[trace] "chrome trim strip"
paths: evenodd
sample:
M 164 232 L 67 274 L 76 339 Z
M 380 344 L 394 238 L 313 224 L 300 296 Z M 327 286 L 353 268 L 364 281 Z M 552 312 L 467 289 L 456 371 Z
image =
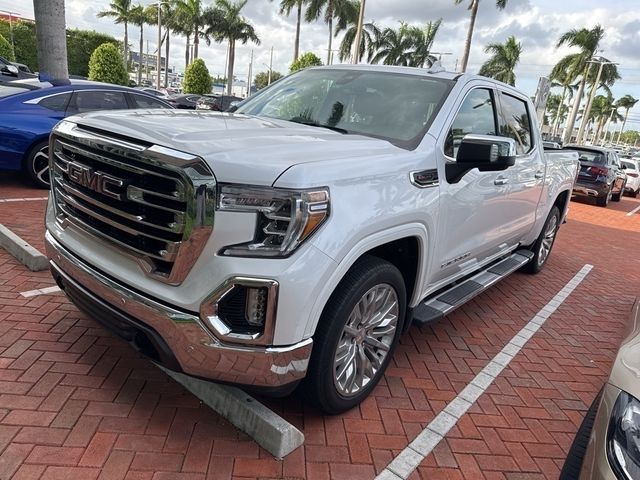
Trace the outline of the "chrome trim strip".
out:
M 305 376 L 314 341 L 310 338 L 293 345 L 278 347 L 267 346 L 231 345 L 220 342 L 202 323 L 198 315 L 172 308 L 140 294 L 98 272 L 69 252 L 47 231 L 45 235 L 45 246 L 52 270 L 74 285 L 86 295 L 115 308 L 155 329 L 171 349 L 185 373 L 217 381 L 265 387 L 278 387 L 301 379 Z

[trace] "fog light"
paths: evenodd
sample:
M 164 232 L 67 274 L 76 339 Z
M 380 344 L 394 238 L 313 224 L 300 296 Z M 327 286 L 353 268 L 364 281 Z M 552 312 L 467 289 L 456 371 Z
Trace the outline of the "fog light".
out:
M 266 288 L 247 288 L 246 299 L 246 315 L 247 323 L 253 326 L 260 327 L 264 326 L 265 322 L 267 305 L 268 292 Z

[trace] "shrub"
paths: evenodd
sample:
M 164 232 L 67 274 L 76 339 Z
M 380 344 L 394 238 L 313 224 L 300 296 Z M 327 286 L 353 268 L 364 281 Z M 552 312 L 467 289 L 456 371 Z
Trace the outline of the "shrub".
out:
M 104 43 L 96 48 L 91 55 L 89 62 L 89 79 L 91 80 L 121 85 L 128 85 L 129 81 L 128 75 L 125 68 L 123 58 L 116 45 L 112 43 Z
M 268 71 L 258 73 L 255 77 L 254 82 L 255 87 L 259 90 L 267 86 L 268 85 L 269 75 Z M 276 71 L 271 71 L 271 81 L 272 83 L 276 81 L 282 77 L 282 74 Z
M 193 94 L 207 94 L 211 92 L 212 86 L 212 80 L 204 61 L 199 58 L 188 66 L 185 72 L 183 84 L 183 92 Z
M 10 61 L 15 61 L 11 47 L 11 45 L 1 34 L 0 36 L 0 56 L 1 56 Z
M 290 72 L 295 72 L 307 68 L 317 66 L 322 66 L 323 64 L 318 56 L 311 52 L 306 52 L 300 56 L 291 64 L 290 68 Z

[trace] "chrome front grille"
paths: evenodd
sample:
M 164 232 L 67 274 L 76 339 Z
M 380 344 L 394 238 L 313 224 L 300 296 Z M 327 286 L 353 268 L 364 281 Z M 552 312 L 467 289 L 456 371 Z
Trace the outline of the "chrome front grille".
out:
M 135 143 L 64 121 L 55 128 L 51 138 L 50 158 L 56 214 L 61 225 L 65 227 L 70 224 L 117 248 L 122 252 L 135 258 L 146 274 L 172 284 L 178 284 L 183 281 L 200 253 L 212 230 L 216 180 L 200 158 L 160 146 Z

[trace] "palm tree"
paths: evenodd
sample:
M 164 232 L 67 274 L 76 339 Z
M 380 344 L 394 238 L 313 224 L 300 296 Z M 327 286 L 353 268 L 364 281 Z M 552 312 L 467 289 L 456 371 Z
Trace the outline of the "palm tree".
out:
M 519 61 L 522 50 L 521 44 L 516 39 L 513 35 L 508 37 L 504 44 L 496 43 L 491 43 L 484 48 L 485 53 L 491 53 L 492 55 L 482 66 L 479 72 L 479 75 L 490 77 L 508 84 L 514 86 L 516 78 L 514 70 Z
M 410 66 L 418 67 L 431 66 L 437 59 L 431 52 L 434 41 L 443 19 L 439 19 L 434 22 L 431 21 L 426 24 L 424 28 L 412 27 L 410 32 L 413 36 L 415 50 L 413 56 Z
M 564 103 L 566 93 L 564 90 L 562 95 L 552 94 L 547 98 L 546 110 L 549 114 L 549 120 L 548 124 L 552 126 L 551 135 L 555 136 L 556 125 L 565 120 L 569 109 L 565 102 Z
M 351 19 L 357 18 L 359 10 L 356 10 L 358 3 L 351 0 L 305 0 L 308 2 L 305 17 L 306 22 L 311 22 L 318 19 L 322 16 L 329 29 L 329 36 L 327 58 L 327 66 L 331 63 L 332 54 L 333 24 L 334 20 L 336 20 L 344 25 L 349 24 Z
M 371 63 L 377 64 L 381 62 L 386 65 L 409 66 L 415 51 L 414 36 L 410 26 L 403 22 L 397 30 L 392 28 L 385 28 L 377 41 L 375 46 L 376 50 L 375 54 L 371 59 Z
M 204 38 L 208 41 L 205 32 L 206 18 L 204 14 L 203 5 L 201 0 L 174 0 L 175 14 L 174 18 L 183 25 L 182 30 L 187 37 L 186 54 L 186 62 L 185 69 L 192 60 L 198 58 L 199 42 L 200 38 Z M 193 58 L 189 60 L 189 40 L 191 35 L 193 35 Z
M 461 71 L 464 73 L 467 67 L 470 51 L 472 38 L 476 19 L 480 0 L 471 0 L 468 8 L 471 12 L 471 17 L 465 44 L 465 48 L 461 64 Z M 506 6 L 508 0 L 496 0 L 496 6 L 499 10 L 503 10 Z M 466 0 L 454 0 L 456 6 Z
M 362 61 L 366 52 L 367 58 L 370 62 L 375 52 L 376 46 L 383 31 L 373 22 L 363 24 L 362 36 L 360 44 L 360 50 L 357 57 L 358 61 Z M 357 30 L 357 24 L 351 24 L 346 30 L 339 49 L 339 57 L 340 61 L 348 60 L 351 56 Z M 336 35 L 340 33 L 340 29 L 336 29 Z
M 578 47 L 581 51 L 569 55 L 560 60 L 566 65 L 569 65 L 572 72 L 578 72 L 581 77 L 577 94 L 574 99 L 574 103 L 563 134 L 563 143 L 569 143 L 571 139 L 575 122 L 583 95 L 586 81 L 589 74 L 590 61 L 594 56 L 598 48 L 600 42 L 604 36 L 604 30 L 599 24 L 591 29 L 584 28 L 580 29 L 573 29 L 563 34 L 559 39 L 556 46 L 558 48 L 564 45 Z
M 110 17 L 114 18 L 115 24 L 124 24 L 124 61 L 126 66 L 128 66 L 128 24 L 132 22 L 132 14 L 133 6 L 131 0 L 112 0 L 109 5 L 109 9 L 102 11 L 97 14 L 97 17 L 101 18 L 106 17 Z
M 296 28 L 296 33 L 294 45 L 294 56 L 293 61 L 296 61 L 299 55 L 300 33 L 302 17 L 302 7 L 306 0 L 280 0 L 280 14 L 288 16 L 295 7 L 297 13 Z
M 617 143 L 621 142 L 619 141 L 623 132 L 628 118 L 629 110 L 637 104 L 639 100 L 627 94 L 618 100 L 617 105 L 620 108 L 625 108 L 625 113 L 623 122 L 622 127 L 619 133 L 618 132 Z
M 153 10 L 152 12 L 153 7 L 145 7 L 139 4 L 131 8 L 130 18 L 130 22 L 140 27 L 139 48 L 139 61 L 137 79 L 137 83 L 140 84 L 142 80 L 142 68 L 144 44 L 144 25 L 154 23 Z
M 39 70 L 43 77 L 49 76 L 53 84 L 68 83 L 68 68 L 65 20 L 65 0 L 33 0 L 34 14 L 37 26 L 36 32 L 38 61 Z
M 204 14 L 207 24 L 206 33 L 218 42 L 229 41 L 228 52 L 227 93 L 231 95 L 232 89 L 236 42 L 239 41 L 245 44 L 250 41 L 257 44 L 261 44 L 253 26 L 248 21 L 241 13 L 248 0 L 241 0 L 234 2 L 231 0 L 216 0 L 215 6 L 206 10 Z

